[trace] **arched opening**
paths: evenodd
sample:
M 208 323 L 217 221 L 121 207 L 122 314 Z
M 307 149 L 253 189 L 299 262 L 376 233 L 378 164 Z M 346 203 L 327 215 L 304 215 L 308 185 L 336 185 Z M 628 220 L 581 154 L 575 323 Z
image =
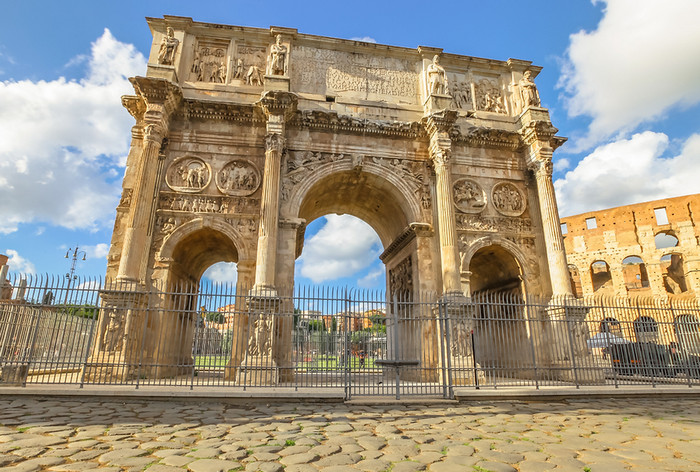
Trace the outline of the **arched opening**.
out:
M 641 316 L 633 321 L 633 329 L 638 343 L 639 342 L 656 343 L 658 340 L 658 323 L 651 316 Z
M 681 314 L 674 319 L 674 328 L 680 349 L 687 354 L 700 355 L 700 320 L 697 315 L 689 314 Z
M 682 254 L 672 253 L 670 254 L 666 254 L 660 258 L 660 265 L 665 291 L 670 294 L 679 294 L 687 291 L 687 285 L 685 277 L 685 272 Z
M 192 375 L 194 369 L 199 377 L 222 376 L 226 365 L 230 362 L 235 364 L 241 361 L 232 348 L 233 340 L 239 333 L 236 325 L 245 322 L 238 314 L 235 287 L 239 257 L 239 251 L 230 234 L 225 234 L 223 230 L 194 223 L 189 227 L 184 227 L 166 242 L 162 251 L 170 262 L 161 302 L 163 310 L 152 317 L 152 331 L 154 335 L 148 338 L 158 364 L 156 377 L 169 377 L 181 374 Z
M 621 337 L 623 336 L 621 324 L 616 318 L 612 317 L 607 317 L 600 321 L 599 332 L 604 333 L 609 333 Z
M 569 264 L 568 267 L 571 287 L 575 297 L 579 298 L 583 297 L 583 291 L 582 287 L 581 278 L 578 268 L 573 264 Z
M 475 360 L 493 377 L 508 377 L 515 373 L 510 370 L 522 366 L 522 359 L 528 359 L 528 334 L 524 302 L 524 291 L 521 268 L 514 256 L 502 246 L 495 244 L 478 249 L 474 254 L 469 265 L 472 297 L 478 304 L 478 318 L 474 331 L 474 348 Z M 522 369 L 518 375 L 523 375 Z
M 646 266 L 643 261 L 639 256 L 629 256 L 622 260 L 622 272 L 625 285 L 628 291 L 640 291 L 648 289 L 650 286 Z
M 590 267 L 591 269 L 591 280 L 594 292 L 604 292 L 612 290 L 612 278 L 609 265 L 605 261 L 599 260 L 592 263 Z
M 421 207 L 416 193 L 408 190 L 404 182 L 357 168 L 315 175 L 315 181 L 300 185 L 299 193 L 291 196 L 290 211 L 297 201 L 296 216 L 309 222 L 306 241 L 294 271 L 296 280 L 305 277 L 315 283 L 328 282 L 322 272 L 349 273 L 354 266 L 370 267 L 365 280 L 344 280 L 348 285 L 367 286 L 374 277 L 374 285 L 366 287 L 380 289 L 378 285 L 384 282 L 381 292 L 368 293 L 361 307 L 335 306 L 333 301 L 322 307 L 310 307 L 303 309 L 324 320 L 323 326 L 333 327 L 333 318 L 344 344 L 328 342 L 327 349 L 343 349 L 332 357 L 333 361 L 343 366 L 351 358 L 380 374 L 384 371 L 375 361 L 387 357 L 417 361 L 416 367 L 401 368 L 401 378 L 405 380 L 433 380 L 437 373 L 437 351 L 434 337 L 435 321 L 420 310 L 428 311 L 428 305 L 410 303 L 420 297 L 421 290 L 435 289 L 433 285 L 421 286 L 421 274 L 435 267 L 429 262 L 432 252 L 429 244 L 418 244 L 419 235 L 408 224 L 421 221 Z M 316 251 L 314 238 L 331 239 L 320 255 L 325 257 L 316 266 L 315 280 L 309 270 L 310 252 Z M 370 247 L 371 258 L 361 263 L 351 249 L 361 247 L 364 240 L 364 248 Z M 314 234 L 315 221 L 325 221 L 326 232 L 323 228 Z M 431 284 L 435 276 L 424 277 L 426 284 Z M 371 229 L 372 239 L 367 231 L 360 231 L 360 226 Z M 303 360 L 297 355 L 295 365 Z M 318 338 L 326 335 L 311 333 Z
M 654 240 L 656 249 L 664 249 L 678 246 L 679 241 L 674 232 L 672 231 L 667 231 L 663 232 L 656 233 Z

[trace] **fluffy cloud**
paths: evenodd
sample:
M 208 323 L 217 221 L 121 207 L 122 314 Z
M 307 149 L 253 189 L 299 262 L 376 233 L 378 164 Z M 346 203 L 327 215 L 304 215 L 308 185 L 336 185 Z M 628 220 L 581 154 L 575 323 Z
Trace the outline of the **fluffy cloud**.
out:
M 35 274 L 36 270 L 34 264 L 30 261 L 26 259 L 19 255 L 17 251 L 12 249 L 6 249 L 6 255 L 8 256 L 8 260 L 9 270 L 16 273 L 27 274 Z
M 213 265 L 206 270 L 202 277 L 216 283 L 228 283 L 235 285 L 237 281 L 237 263 L 232 263 L 222 262 Z
M 621 140 L 599 147 L 579 162 L 576 168 L 566 173 L 565 177 L 554 182 L 561 216 L 565 216 L 628 204 L 696 193 L 700 179 L 700 134 L 695 134 L 686 140 L 678 156 L 670 157 L 663 156 L 669 147 L 669 139 L 664 133 L 643 132 Z
M 104 243 L 100 243 L 93 246 L 86 246 L 82 248 L 86 251 L 87 257 L 92 258 L 99 259 L 107 257 L 109 250 L 109 245 Z
M 111 225 L 120 189 L 120 177 L 128 149 L 133 120 L 120 104 L 120 95 L 134 92 L 126 77 L 144 74 L 147 60 L 133 46 L 118 42 L 107 29 L 92 45 L 86 77 L 78 81 L 69 81 L 62 77 L 51 81 L 0 81 L 0 164 L 0 218 L 3 222 L 0 232 L 15 232 L 19 224 L 31 222 L 45 222 L 69 228 L 95 229 Z
M 382 249 L 381 242 L 372 228 L 361 220 L 348 215 L 328 215 L 324 226 L 314 235 L 306 241 L 302 255 L 298 261 L 300 274 L 316 283 L 352 276 L 358 272 L 368 267 L 376 260 Z
M 569 114 L 573 116 L 585 115 L 593 118 L 586 136 L 573 145 L 576 150 L 584 149 L 620 132 L 633 130 L 635 126 L 661 116 L 674 107 L 687 108 L 700 102 L 700 32 L 696 22 L 700 15 L 700 3 L 696 0 L 677 0 L 660 2 L 655 0 L 598 0 L 605 3 L 604 16 L 595 31 L 581 31 L 572 35 L 560 83 L 564 87 Z
M 377 286 L 380 282 L 385 274 L 385 266 L 381 263 L 371 269 L 366 275 L 358 279 L 357 285 L 362 288 L 377 288 Z

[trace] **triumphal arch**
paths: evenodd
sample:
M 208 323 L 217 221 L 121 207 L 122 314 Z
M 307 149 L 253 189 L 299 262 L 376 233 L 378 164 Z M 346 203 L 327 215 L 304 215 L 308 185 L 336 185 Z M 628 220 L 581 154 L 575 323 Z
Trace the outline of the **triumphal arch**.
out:
M 303 34 L 292 28 L 274 27 L 266 29 L 200 23 L 186 17 L 148 18 L 153 37 L 146 75 L 130 79 L 136 92 L 121 99 L 135 121 L 106 273 L 115 285 L 103 292 L 104 309 L 94 353 L 121 360 L 146 347 L 134 347 L 129 332 L 137 323 L 139 309 L 149 301 L 133 296 L 123 311 L 124 285 L 145 293 L 152 286 L 166 287 L 187 282 L 196 284 L 208 266 L 221 261 L 237 262 L 239 287 L 249 287 L 254 299 L 263 304 L 292 292 L 295 260 L 302 253 L 305 225 L 328 213 L 351 214 L 372 225 L 382 242 L 388 295 L 433 292 L 439 297 L 501 290 L 546 295 L 571 293 L 552 179 L 552 152 L 563 143 L 541 103 L 534 81 L 541 68 L 523 60 L 493 60 L 452 54 L 435 47 L 405 48 Z M 246 354 L 271 355 L 282 365 L 284 353 L 274 353 L 274 343 L 266 342 Z M 186 357 L 186 352 L 161 341 L 159 349 Z M 271 331 L 262 314 L 258 325 Z

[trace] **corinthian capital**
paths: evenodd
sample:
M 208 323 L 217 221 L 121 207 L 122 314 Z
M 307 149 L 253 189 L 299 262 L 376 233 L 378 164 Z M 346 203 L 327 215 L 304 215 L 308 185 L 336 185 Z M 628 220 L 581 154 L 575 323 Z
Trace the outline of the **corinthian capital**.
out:
M 449 164 L 451 156 L 451 152 L 449 150 L 441 148 L 437 148 L 431 152 L 431 156 L 434 165 L 436 169 L 443 167 L 445 167 Z
M 553 164 L 551 159 L 533 159 L 528 165 L 528 169 L 538 178 L 547 177 L 551 179 L 553 172 Z
M 265 136 L 265 147 L 266 151 L 276 151 L 282 155 L 285 145 L 285 138 L 281 135 L 277 133 L 270 133 Z
M 163 127 L 159 124 L 155 123 L 149 123 L 144 126 L 143 138 L 145 143 L 156 143 L 160 148 L 164 135 L 164 131 Z

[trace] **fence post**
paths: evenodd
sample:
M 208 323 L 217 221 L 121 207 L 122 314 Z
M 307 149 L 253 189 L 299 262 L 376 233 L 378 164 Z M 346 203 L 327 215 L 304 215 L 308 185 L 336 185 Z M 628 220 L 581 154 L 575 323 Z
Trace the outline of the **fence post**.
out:
M 22 387 L 26 387 L 27 380 L 29 373 L 29 367 L 30 367 L 37 337 L 40 330 L 41 314 L 41 309 L 37 309 L 36 312 L 37 314 L 36 319 L 35 330 L 33 334 L 32 341 L 26 361 L 27 368 L 26 369 L 22 383 Z
M 344 289 L 345 294 L 344 301 L 343 319 L 344 327 L 344 334 L 341 349 L 341 358 L 345 361 L 343 366 L 345 385 L 344 387 L 346 400 L 350 400 L 352 387 L 351 384 L 351 373 L 350 369 L 351 363 L 351 359 L 348 353 L 350 346 L 348 337 L 350 336 L 349 331 L 349 312 L 351 304 L 349 297 L 350 295 L 346 286 Z
M 567 304 L 567 299 L 568 298 L 564 297 L 564 319 L 565 327 L 569 339 L 569 343 L 572 366 L 574 377 L 574 381 L 577 389 L 581 388 L 578 379 L 578 369 L 576 363 L 576 358 L 574 348 L 574 340 L 572 334 L 572 329 L 571 322 L 569 319 L 569 312 Z M 577 323 L 574 319 L 573 323 Z
M 537 390 L 539 390 L 539 381 L 536 351 L 535 350 L 535 332 L 532 325 L 532 314 L 531 305 L 528 301 L 529 297 L 523 299 L 524 306 L 526 315 L 526 320 L 528 324 L 528 328 L 532 358 L 533 362 L 534 374 L 535 385 Z
M 79 388 L 83 389 L 84 385 L 85 374 L 87 367 L 87 361 L 89 358 L 92 351 L 92 344 L 95 330 L 100 318 L 101 312 L 100 314 L 101 308 L 96 304 L 95 316 L 92 320 L 90 331 L 88 338 L 86 355 L 83 358 L 82 362 L 82 366 L 80 376 L 80 383 Z

